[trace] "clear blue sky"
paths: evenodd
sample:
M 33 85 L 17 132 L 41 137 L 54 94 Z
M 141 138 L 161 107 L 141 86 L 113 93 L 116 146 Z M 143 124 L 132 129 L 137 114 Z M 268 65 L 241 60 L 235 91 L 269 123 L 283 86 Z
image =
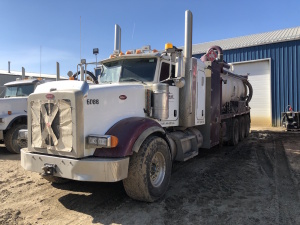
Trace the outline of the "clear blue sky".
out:
M 97 59 L 108 58 L 114 47 L 114 24 L 119 24 L 122 29 L 122 50 L 134 49 L 150 44 L 152 48 L 162 50 L 166 42 L 170 42 L 177 46 L 184 46 L 184 26 L 185 10 L 190 9 L 193 14 L 193 44 L 264 32 L 300 26 L 300 0 L 285 1 L 273 0 L 253 0 L 249 1 L 233 0 L 222 1 L 184 0 L 171 0 L 167 1 L 159 0 L 144 1 L 140 0 L 111 0 L 107 1 L 93 0 L 77 1 L 73 0 L 0 0 L 0 6 L 1 10 L 0 17 L 1 32 L 0 37 L 0 69 L 7 70 L 7 62 L 11 60 L 11 70 L 21 71 L 22 65 L 27 72 L 40 72 L 40 61 L 42 73 L 56 74 L 56 61 L 60 62 L 61 70 L 61 75 L 65 75 L 69 70 L 76 71 L 76 66 L 80 60 L 80 15 L 81 17 L 81 56 L 89 61 L 95 61 L 92 49 L 98 47 L 100 52 Z

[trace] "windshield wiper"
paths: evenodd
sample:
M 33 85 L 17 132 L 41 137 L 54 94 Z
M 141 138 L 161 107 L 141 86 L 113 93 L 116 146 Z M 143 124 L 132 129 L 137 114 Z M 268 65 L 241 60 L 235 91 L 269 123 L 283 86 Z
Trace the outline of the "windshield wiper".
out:
M 147 84 L 143 81 L 142 80 L 130 77 L 131 78 L 123 78 L 119 81 L 135 81 L 143 83 L 145 85 Z

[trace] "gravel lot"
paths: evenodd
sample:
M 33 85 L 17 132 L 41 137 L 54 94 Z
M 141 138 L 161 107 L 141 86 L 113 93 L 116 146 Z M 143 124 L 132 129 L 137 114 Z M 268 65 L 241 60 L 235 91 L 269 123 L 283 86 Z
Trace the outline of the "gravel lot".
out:
M 0 145 L 0 224 L 273 224 L 300 224 L 300 133 L 288 133 L 279 129 L 265 130 L 253 129 L 249 137 L 235 147 L 229 147 L 225 146 L 203 151 L 192 160 L 182 163 L 174 163 L 170 187 L 164 198 L 154 203 L 146 203 L 135 201 L 127 197 L 121 182 L 115 183 L 104 183 L 72 182 L 61 185 L 52 185 L 38 175 L 24 170 L 20 165 L 20 156 L 8 153 L 4 147 Z

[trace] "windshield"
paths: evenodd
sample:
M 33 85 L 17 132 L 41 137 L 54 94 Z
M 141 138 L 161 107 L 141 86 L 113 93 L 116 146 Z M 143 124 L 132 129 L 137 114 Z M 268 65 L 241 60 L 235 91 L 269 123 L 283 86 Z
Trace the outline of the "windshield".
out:
M 107 63 L 103 64 L 103 66 L 100 81 L 104 83 L 108 82 L 112 83 L 117 82 L 123 82 L 134 81 L 149 82 L 153 81 L 155 73 L 157 58 L 140 58 L 138 59 L 126 59 Z
M 7 86 L 6 89 L 4 98 L 5 97 L 12 97 L 29 96 L 32 92 L 33 94 L 34 89 L 34 85 L 33 84 L 29 84 L 29 85 L 10 86 Z

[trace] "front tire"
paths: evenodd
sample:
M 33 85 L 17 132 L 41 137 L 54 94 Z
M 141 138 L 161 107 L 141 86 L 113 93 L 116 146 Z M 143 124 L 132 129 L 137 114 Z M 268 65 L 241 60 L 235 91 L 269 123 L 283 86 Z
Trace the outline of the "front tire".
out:
M 168 188 L 171 176 L 172 164 L 171 156 L 169 148 L 165 140 L 159 137 L 155 136 L 149 136 L 144 142 L 138 152 L 139 153 L 134 153 L 130 160 L 129 166 L 128 177 L 122 181 L 126 192 L 128 196 L 136 200 L 149 202 L 153 202 L 160 198 L 164 195 Z
M 12 153 L 19 154 L 20 154 L 20 150 L 21 148 L 25 148 L 27 145 L 27 143 L 22 143 L 18 141 L 18 136 L 19 130 L 23 129 L 27 129 L 27 125 L 23 124 L 17 124 L 13 126 L 6 132 L 4 139 L 4 143 L 8 151 Z

